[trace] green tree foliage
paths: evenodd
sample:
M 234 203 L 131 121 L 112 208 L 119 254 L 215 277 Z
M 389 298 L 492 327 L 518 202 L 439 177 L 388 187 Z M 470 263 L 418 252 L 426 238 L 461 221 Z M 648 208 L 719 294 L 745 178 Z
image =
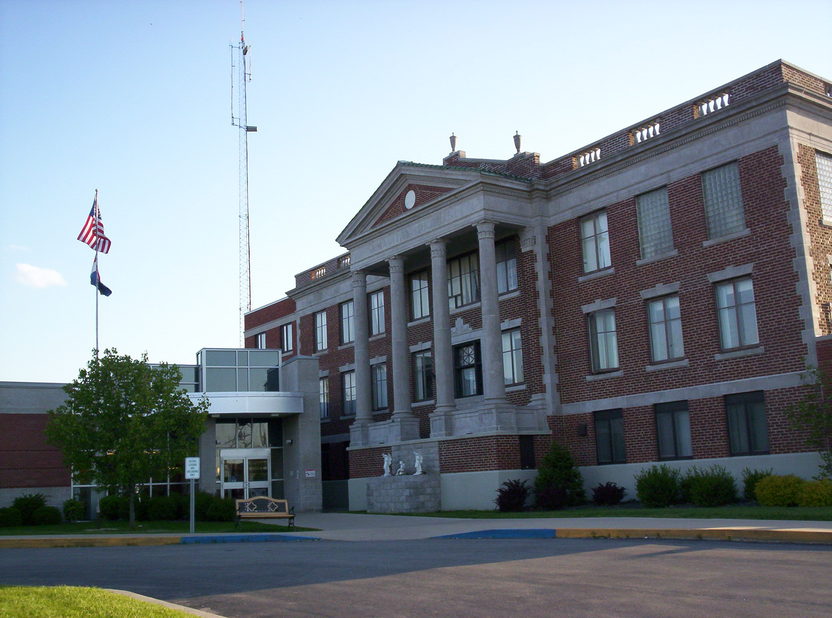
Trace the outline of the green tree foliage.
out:
M 585 501 L 585 495 L 582 476 L 571 454 L 565 447 L 553 442 L 549 451 L 543 458 L 538 467 L 538 474 L 535 480 L 535 489 L 538 507 L 545 509 L 579 505 Z M 553 494 L 561 495 L 563 504 L 554 504 L 559 501 L 552 499 Z
M 104 350 L 102 357 L 94 356 L 75 380 L 64 387 L 67 397 L 65 403 L 50 412 L 46 433 L 48 441 L 62 450 L 66 465 L 72 469 L 80 482 L 96 484 L 130 498 L 130 523 L 135 524 L 134 502 L 137 486 L 152 477 L 165 478 L 169 472 L 181 469 L 185 457 L 196 453 L 198 436 L 203 432 L 208 406 L 206 399 L 194 404 L 179 385 L 180 375 L 177 366 L 165 364 L 152 368 L 148 365 L 146 355 L 137 360 L 113 350 Z
M 806 430 L 808 434 L 807 443 L 811 446 L 818 448 L 821 458 L 820 472 L 817 478 L 821 479 L 825 478 L 832 479 L 832 376 L 814 367 L 807 372 L 807 382 L 809 389 L 803 400 L 788 410 L 788 416 L 794 428 Z

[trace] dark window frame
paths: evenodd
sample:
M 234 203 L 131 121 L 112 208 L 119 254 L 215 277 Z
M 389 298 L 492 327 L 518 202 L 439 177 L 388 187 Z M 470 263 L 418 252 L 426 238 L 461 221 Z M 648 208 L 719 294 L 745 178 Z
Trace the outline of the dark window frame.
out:
M 455 398 L 462 398 L 482 395 L 483 391 L 482 372 L 482 362 L 480 344 L 479 340 L 475 340 L 460 344 L 453 347 L 454 370 Z M 464 385 L 468 382 L 463 378 L 473 369 L 475 392 L 469 393 L 465 393 Z M 473 358 L 473 362 L 467 362 L 467 358 Z
M 654 405 L 654 418 L 656 430 L 656 445 L 657 459 L 663 461 L 693 459 L 693 453 L 692 438 L 690 428 L 690 412 L 687 400 L 657 404 Z M 661 441 L 662 435 L 660 431 L 660 416 L 670 417 L 670 426 L 672 430 L 672 448 L 673 456 L 662 455 L 662 445 Z M 691 441 L 690 448 L 690 454 L 686 455 L 680 453 L 684 446 L 680 441 L 680 437 L 677 430 L 677 417 L 683 413 L 687 416 L 688 430 L 688 437 Z
M 768 417 L 766 409 L 764 391 L 754 391 L 750 392 L 728 395 L 724 397 L 729 452 L 731 456 L 742 456 L 768 454 L 770 450 L 770 443 L 768 427 Z M 759 436 L 754 431 L 755 423 L 761 423 L 764 430 L 763 444 L 757 444 Z M 736 412 L 741 417 L 742 426 L 737 426 L 732 419 L 732 412 Z M 749 448 L 735 448 L 735 444 L 744 440 Z M 732 435 L 739 431 L 741 435 Z
M 594 412 L 594 419 L 597 465 L 621 464 L 626 463 L 626 445 L 623 414 L 623 409 L 614 409 Z M 608 445 L 603 445 L 599 439 L 601 435 L 609 436 Z

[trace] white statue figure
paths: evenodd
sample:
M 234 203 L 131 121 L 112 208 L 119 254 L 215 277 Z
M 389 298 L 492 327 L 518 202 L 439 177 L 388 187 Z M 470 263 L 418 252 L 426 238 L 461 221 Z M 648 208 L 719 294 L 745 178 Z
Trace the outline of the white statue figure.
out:
M 415 470 L 414 475 L 420 475 L 424 474 L 422 467 L 423 457 L 420 452 L 415 452 Z
M 400 459 L 398 467 L 396 471 L 396 475 L 404 475 L 405 473 L 404 466 L 404 462 Z
M 391 476 L 392 455 L 388 453 L 383 453 L 383 476 Z

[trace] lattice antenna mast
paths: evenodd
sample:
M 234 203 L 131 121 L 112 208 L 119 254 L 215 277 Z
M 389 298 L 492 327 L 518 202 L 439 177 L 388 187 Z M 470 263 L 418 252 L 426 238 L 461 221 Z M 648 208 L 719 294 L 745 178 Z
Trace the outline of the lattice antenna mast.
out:
M 244 314 L 251 310 L 250 242 L 249 219 L 249 204 L 248 187 L 249 181 L 248 158 L 248 134 L 257 131 L 257 127 L 248 125 L 247 120 L 247 82 L 251 80 L 251 74 L 247 64 L 250 47 L 246 42 L 244 34 L 245 21 L 244 2 L 240 0 L 241 20 L 241 31 L 239 44 L 231 46 L 232 58 L 232 85 L 231 108 L 232 125 L 239 129 L 239 159 L 238 163 L 239 181 L 238 229 L 239 237 L 239 321 L 240 345 L 244 345 Z M 235 83 L 237 91 L 236 110 L 234 93 Z

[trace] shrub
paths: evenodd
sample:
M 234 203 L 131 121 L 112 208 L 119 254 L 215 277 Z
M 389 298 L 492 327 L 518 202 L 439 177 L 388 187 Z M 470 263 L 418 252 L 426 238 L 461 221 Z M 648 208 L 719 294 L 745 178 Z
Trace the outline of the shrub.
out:
M 195 519 L 202 521 L 208 521 L 208 517 L 207 513 L 209 508 L 213 502 L 214 496 L 206 492 L 198 492 L 195 496 Z
M 69 522 L 74 522 L 82 519 L 85 515 L 85 508 L 83 503 L 77 500 L 69 499 L 63 503 L 63 511 L 64 519 Z
M 527 480 L 506 480 L 497 491 L 498 495 L 495 501 L 500 512 L 521 511 L 525 508 L 525 504 L 530 493 L 530 489 L 527 485 Z
M 715 464 L 703 471 L 693 467 L 686 477 L 690 501 L 697 506 L 709 507 L 720 506 L 737 502 L 737 493 L 736 484 L 733 477 L 723 466 Z
M 635 476 L 637 498 L 645 507 L 665 507 L 677 502 L 680 496 L 680 474 L 678 470 L 664 464 L 655 465 L 641 471 Z
M 752 501 L 756 499 L 755 488 L 758 482 L 762 479 L 773 474 L 773 469 L 754 469 L 744 468 L 742 474 L 743 478 L 744 498 L 747 500 Z
M 179 510 L 178 499 L 172 496 L 155 496 L 147 501 L 146 515 L 148 520 L 176 520 L 179 516 Z
M 796 506 L 798 503 L 798 495 L 802 486 L 806 481 L 794 475 L 771 475 L 762 479 L 757 483 L 755 491 L 756 498 L 759 503 L 764 506 Z
M 125 519 L 129 508 L 128 501 L 126 497 L 114 495 L 109 495 L 100 499 L 99 504 L 99 510 L 101 517 L 107 520 L 112 520 Z
M 540 497 L 549 495 L 548 490 L 552 487 L 563 489 L 565 496 L 565 506 L 579 505 L 585 501 L 585 495 L 582 476 L 576 466 L 573 458 L 566 448 L 556 443 L 552 443 L 550 450 L 543 458 L 538 468 L 538 474 L 535 480 L 535 490 L 538 500 L 538 506 L 542 508 L 561 508 L 548 506 L 541 504 Z
M 206 513 L 208 521 L 233 521 L 236 516 L 236 506 L 235 501 L 231 498 L 224 498 L 214 497 L 211 504 L 208 508 Z
M 806 482 L 801 487 L 798 494 L 798 506 L 805 507 L 827 507 L 832 506 L 832 480 L 825 479 Z
M 42 494 L 39 493 L 35 494 L 26 494 L 15 498 L 12 506 L 20 512 L 23 525 L 32 525 L 33 521 L 32 517 L 34 512 L 38 509 L 46 505 L 46 497 Z
M 5 527 L 22 526 L 22 516 L 18 508 L 11 507 L 7 507 L 5 508 L 0 508 L 0 527 Z
M 594 504 L 601 506 L 611 506 L 619 504 L 623 498 L 626 492 L 625 488 L 619 486 L 613 482 L 609 482 L 599 485 L 592 489 L 593 495 L 592 500 Z
M 569 496 L 564 488 L 553 485 L 549 485 L 535 491 L 537 507 L 546 510 L 558 510 L 568 506 L 569 500 Z
M 34 525 L 51 525 L 60 524 L 62 520 L 61 512 L 57 507 L 51 506 L 44 506 L 35 510 L 32 515 L 32 521 Z

